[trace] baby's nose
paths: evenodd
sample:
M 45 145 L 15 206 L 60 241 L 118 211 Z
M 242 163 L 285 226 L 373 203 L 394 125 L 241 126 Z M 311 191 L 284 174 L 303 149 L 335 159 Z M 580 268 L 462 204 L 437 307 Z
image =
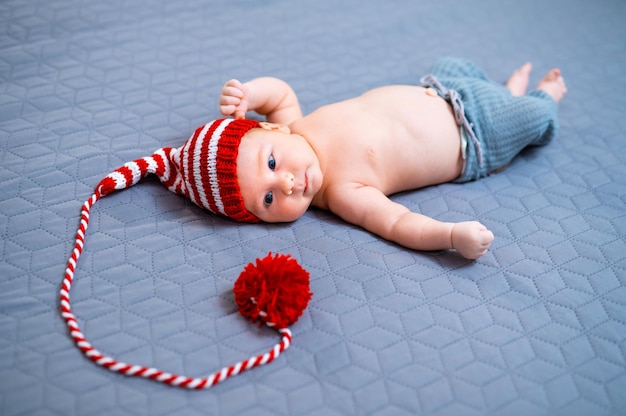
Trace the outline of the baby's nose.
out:
M 293 190 L 295 179 L 294 175 L 290 172 L 286 172 L 283 176 L 282 178 L 282 182 L 281 184 L 283 192 L 287 195 L 291 195 L 293 192 Z

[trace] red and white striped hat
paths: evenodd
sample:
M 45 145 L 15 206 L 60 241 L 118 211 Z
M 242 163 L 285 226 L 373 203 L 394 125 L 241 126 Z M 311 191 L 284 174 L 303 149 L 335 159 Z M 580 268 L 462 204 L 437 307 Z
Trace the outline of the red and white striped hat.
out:
M 155 174 L 168 189 L 189 199 L 199 206 L 217 214 L 223 215 L 240 222 L 259 222 L 259 219 L 245 208 L 237 177 L 237 158 L 240 141 L 249 130 L 259 126 L 259 121 L 247 120 L 219 119 L 198 128 L 192 136 L 178 149 L 167 147 L 158 150 L 151 156 L 128 162 L 105 177 L 96 188 L 96 193 L 104 196 L 116 190 L 125 189 L 135 184 L 150 173 Z
M 199 206 L 239 221 L 258 222 L 258 218 L 248 212 L 245 208 L 237 181 L 237 157 L 240 141 L 247 131 L 260 125 L 257 121 L 220 119 L 198 128 L 182 147 L 175 149 L 168 147 L 160 149 L 150 156 L 127 163 L 102 179 L 89 199 L 83 204 L 74 247 L 68 261 L 60 293 L 60 309 L 74 342 L 84 355 L 95 363 L 116 373 L 152 379 L 170 385 L 193 389 L 204 389 L 245 371 L 271 362 L 289 347 L 293 336 L 288 327 L 301 316 L 312 295 L 309 288 L 309 273 L 288 255 L 272 255 L 271 251 L 264 259 L 257 259 L 255 266 L 251 262 L 236 280 L 234 290 L 235 299 L 240 313 L 254 322 L 259 321 L 278 330 L 281 335 L 281 341 L 268 351 L 224 368 L 204 378 L 194 378 L 168 373 L 155 368 L 124 363 L 101 353 L 88 342 L 81 330 L 71 307 L 70 292 L 75 278 L 74 273 L 83 250 L 92 206 L 101 198 L 117 190 L 125 189 L 135 184 L 149 174 L 155 174 L 168 189 L 189 198 Z

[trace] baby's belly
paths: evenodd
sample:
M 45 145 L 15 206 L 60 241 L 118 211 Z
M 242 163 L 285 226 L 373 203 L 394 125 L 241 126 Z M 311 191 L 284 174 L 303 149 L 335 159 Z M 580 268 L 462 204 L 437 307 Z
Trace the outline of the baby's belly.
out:
M 389 190 L 395 192 L 418 188 L 452 181 L 460 176 L 463 167 L 462 148 L 462 139 L 459 127 L 456 123 L 450 106 L 441 98 L 429 97 L 425 99 L 418 99 L 417 113 L 413 114 L 408 111 L 402 113 L 400 119 L 403 120 L 398 131 L 398 137 L 395 141 L 393 153 L 397 154 L 396 167 L 397 173 L 391 181 Z
M 325 155 L 350 175 L 352 181 L 375 186 L 387 195 L 399 192 L 451 181 L 460 176 L 463 165 L 461 154 L 461 135 L 450 107 L 442 98 L 428 96 L 423 88 L 412 86 L 393 86 L 377 89 L 358 98 L 327 106 L 317 110 L 295 126 L 305 135 L 310 132 L 310 138 L 328 143 L 327 147 L 337 150 L 331 155 Z

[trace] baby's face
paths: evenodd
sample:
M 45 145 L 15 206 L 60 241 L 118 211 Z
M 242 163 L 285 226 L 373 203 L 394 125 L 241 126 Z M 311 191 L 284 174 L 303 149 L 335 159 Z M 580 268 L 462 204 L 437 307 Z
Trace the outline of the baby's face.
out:
M 280 131 L 270 131 L 259 127 L 249 131 L 241 140 L 237 160 L 237 174 L 241 193 L 247 210 L 265 222 L 289 222 L 294 221 L 304 214 L 310 205 L 314 197 L 321 187 L 323 178 L 318 159 L 312 148 L 301 136 Z

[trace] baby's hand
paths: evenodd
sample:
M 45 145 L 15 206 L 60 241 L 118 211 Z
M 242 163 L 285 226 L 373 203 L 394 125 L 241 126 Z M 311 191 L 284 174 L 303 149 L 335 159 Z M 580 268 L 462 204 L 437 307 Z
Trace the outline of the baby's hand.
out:
M 239 81 L 235 79 L 232 79 L 223 86 L 219 99 L 219 108 L 221 113 L 226 116 L 232 116 L 236 119 L 244 119 L 249 107 L 250 99 L 250 93 L 247 87 Z
M 485 254 L 491 243 L 494 239 L 493 233 L 480 223 L 475 221 L 465 222 L 456 223 L 452 230 L 452 246 L 464 257 L 468 259 L 475 259 Z

